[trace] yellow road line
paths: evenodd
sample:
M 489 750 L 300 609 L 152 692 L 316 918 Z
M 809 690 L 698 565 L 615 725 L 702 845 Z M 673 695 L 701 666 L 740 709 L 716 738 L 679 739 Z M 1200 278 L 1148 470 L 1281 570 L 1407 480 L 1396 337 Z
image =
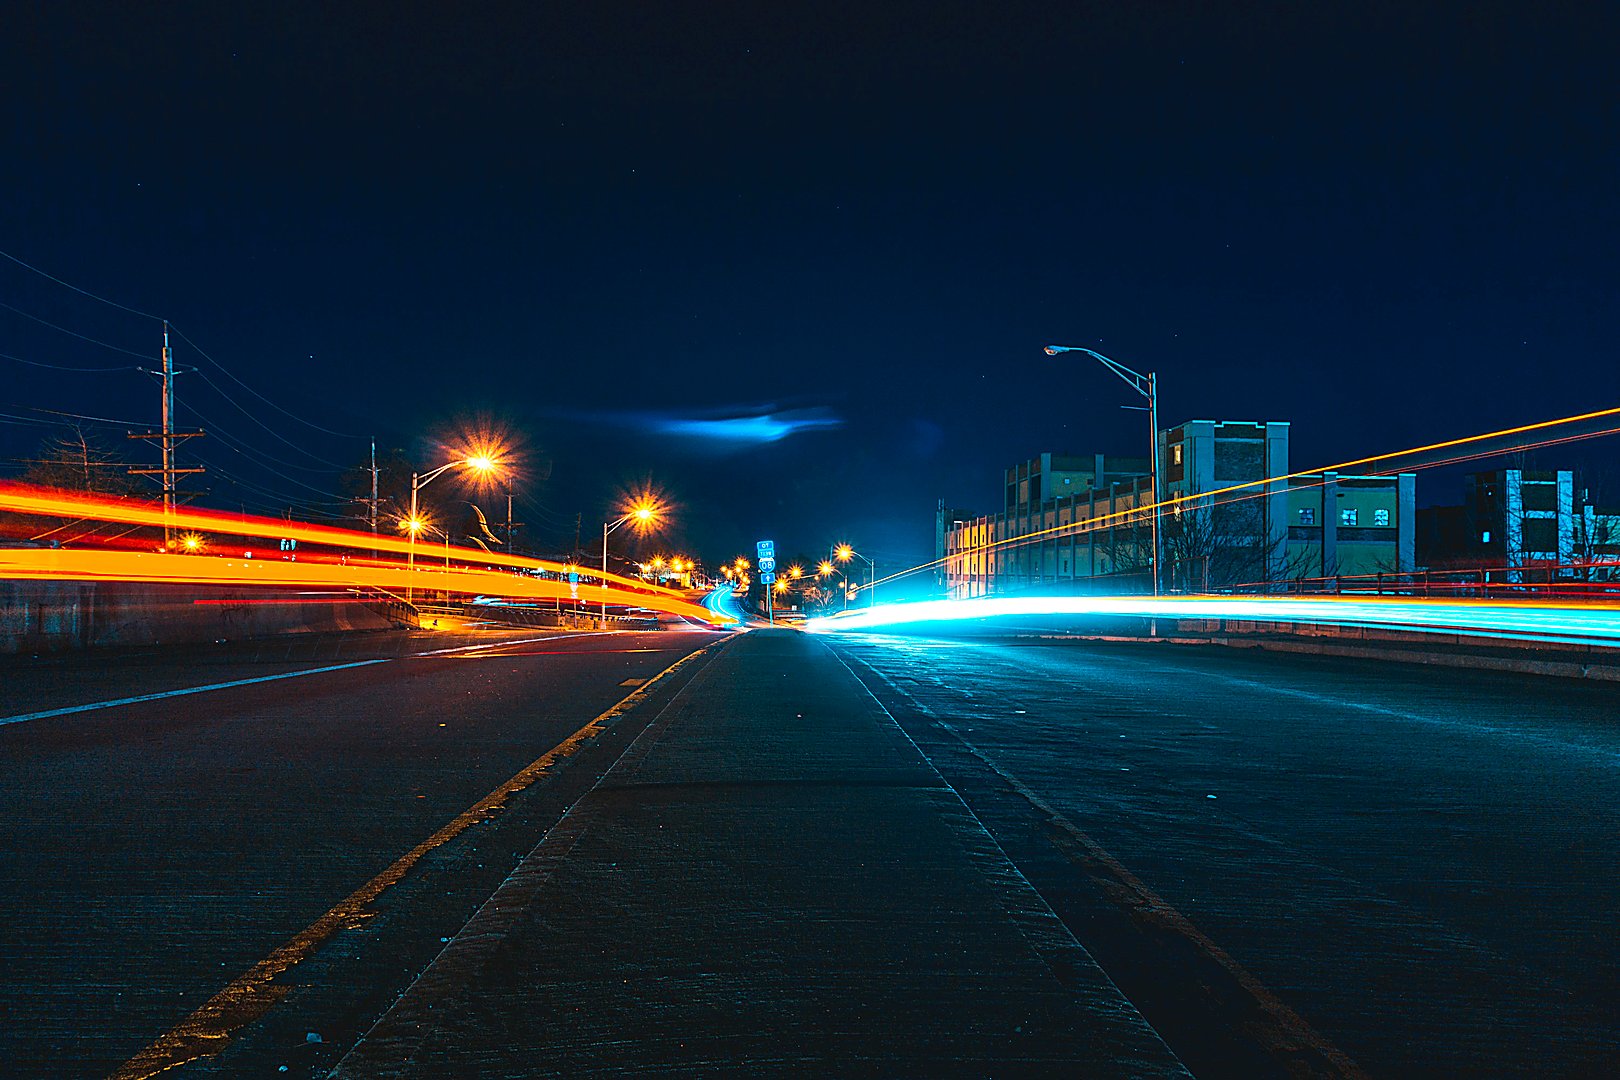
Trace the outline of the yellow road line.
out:
M 291 988 L 276 982 L 283 973 L 300 963 L 336 931 L 351 927 L 369 915 L 366 909 L 380 894 L 403 878 L 421 859 L 499 809 L 509 797 L 534 783 L 554 764 L 575 754 L 617 718 L 642 702 L 660 681 L 730 639 L 724 639 L 697 650 L 675 662 L 568 737 L 404 855 L 317 920 L 213 996 L 187 1018 L 147 1046 L 110 1075 L 112 1080 L 144 1080 L 194 1060 L 220 1053 L 237 1030 L 259 1018 L 285 996 Z

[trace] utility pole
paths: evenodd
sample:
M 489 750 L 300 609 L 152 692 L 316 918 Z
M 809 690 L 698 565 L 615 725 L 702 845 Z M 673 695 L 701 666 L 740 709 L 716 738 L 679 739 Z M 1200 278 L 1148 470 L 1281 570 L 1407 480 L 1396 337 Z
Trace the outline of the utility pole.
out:
M 177 372 L 173 365 L 169 336 L 169 323 L 164 319 L 161 371 L 147 373 L 160 375 L 162 433 L 129 434 L 130 439 L 161 439 L 162 468 L 158 469 L 130 469 L 132 475 L 157 475 L 162 477 L 165 551 L 174 548 L 174 518 L 178 476 L 204 473 L 204 468 L 179 469 L 175 467 L 175 447 L 180 440 L 204 435 L 203 431 L 179 432 L 174 431 L 174 378 Z
M 373 437 L 370 444 L 371 454 L 371 495 L 369 503 L 369 523 L 371 532 L 375 537 L 377 530 L 378 486 L 378 470 L 376 458 L 376 446 L 375 437 Z
M 513 554 L 516 550 L 514 544 L 514 532 L 516 527 L 521 527 L 523 523 L 513 521 L 513 491 L 510 485 L 507 497 L 507 515 L 506 526 L 507 538 L 506 542 L 508 552 Z

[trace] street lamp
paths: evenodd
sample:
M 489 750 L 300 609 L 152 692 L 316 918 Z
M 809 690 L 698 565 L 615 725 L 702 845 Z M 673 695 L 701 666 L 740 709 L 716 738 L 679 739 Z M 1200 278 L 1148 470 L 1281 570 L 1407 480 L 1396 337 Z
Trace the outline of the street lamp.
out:
M 650 499 L 642 499 L 635 504 L 623 515 L 611 522 L 605 522 L 603 528 L 602 567 L 602 584 L 605 591 L 607 584 L 606 578 L 608 563 L 608 538 L 611 533 L 629 522 L 635 528 L 644 528 L 656 521 L 658 512 L 657 506 Z M 606 600 L 604 595 L 601 605 L 601 618 L 606 619 Z
M 414 552 L 416 537 L 423 527 L 418 508 L 418 494 L 420 489 L 448 470 L 460 466 L 468 468 L 478 473 L 489 474 L 499 465 L 497 461 L 485 454 L 476 454 L 465 458 L 453 460 L 425 474 L 412 473 L 411 500 L 410 514 L 403 526 L 409 533 L 408 556 L 408 573 L 414 575 Z M 407 577 L 407 603 L 411 603 L 413 592 L 413 577 Z
M 852 558 L 859 558 L 868 564 L 870 573 L 869 590 L 869 607 L 875 607 L 875 562 L 866 556 L 859 553 L 846 543 L 837 545 L 832 552 L 833 558 L 840 563 L 846 563 Z
M 1080 352 L 1095 358 L 1148 400 L 1152 441 L 1151 446 L 1152 549 L 1151 570 L 1153 594 L 1156 598 L 1161 592 L 1160 563 L 1160 504 L 1161 498 L 1159 436 L 1157 414 L 1156 373 L 1141 374 L 1089 348 L 1048 345 L 1043 348 L 1048 356 L 1069 352 Z

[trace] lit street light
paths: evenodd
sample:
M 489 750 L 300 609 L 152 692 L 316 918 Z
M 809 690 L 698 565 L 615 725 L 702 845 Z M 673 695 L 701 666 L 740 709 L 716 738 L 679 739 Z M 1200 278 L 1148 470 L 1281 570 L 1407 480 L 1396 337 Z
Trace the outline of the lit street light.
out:
M 603 528 L 602 567 L 602 584 L 605 591 L 607 586 L 608 558 L 608 538 L 611 533 L 628 522 L 636 529 L 648 527 L 657 520 L 658 508 L 649 498 L 643 498 L 636 503 L 623 515 L 611 522 L 605 522 Z M 604 595 L 601 605 L 601 618 L 606 619 L 606 600 Z
M 875 607 L 875 562 L 870 558 L 855 551 L 848 543 L 837 545 L 832 552 L 833 558 L 840 563 L 846 563 L 853 558 L 859 558 L 868 564 L 870 573 L 869 588 L 869 607 Z
M 1043 350 L 1051 357 L 1066 352 L 1079 352 L 1090 356 L 1103 364 L 1148 400 L 1152 441 L 1151 448 L 1152 554 L 1150 561 L 1153 595 L 1158 596 L 1161 592 L 1160 569 L 1160 504 L 1161 500 L 1159 438 L 1157 414 L 1156 373 L 1150 372 L 1145 376 L 1089 348 L 1052 345 L 1046 345 Z
M 458 466 L 466 467 L 480 474 L 488 474 L 496 468 L 498 463 L 486 454 L 476 454 L 465 458 L 451 461 L 424 475 L 413 472 L 412 477 L 410 514 L 402 526 L 408 533 L 409 540 L 408 553 L 408 573 L 414 573 L 414 559 L 415 541 L 424 524 L 419 516 L 418 495 L 420 489 L 445 472 Z M 408 576 L 407 585 L 407 604 L 412 601 L 414 580 Z

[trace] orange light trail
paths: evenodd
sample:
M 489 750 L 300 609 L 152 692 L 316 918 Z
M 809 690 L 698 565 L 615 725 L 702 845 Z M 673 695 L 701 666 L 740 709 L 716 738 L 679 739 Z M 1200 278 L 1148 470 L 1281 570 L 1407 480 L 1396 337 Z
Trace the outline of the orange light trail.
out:
M 363 552 L 385 551 L 403 555 L 411 553 L 412 543 L 406 539 L 285 520 L 177 508 L 170 517 L 148 503 L 81 495 L 14 483 L 0 483 L 0 510 L 39 516 L 91 519 L 139 526 L 170 527 L 196 532 L 258 537 L 272 537 Z M 561 563 L 459 547 L 454 549 L 454 558 L 460 562 L 566 574 L 570 568 Z M 575 572 L 640 593 L 680 597 L 680 591 L 600 570 L 576 567 Z M 426 559 L 435 546 L 418 542 L 415 546 L 418 559 Z
M 226 586 L 373 588 L 402 594 L 409 584 L 422 591 L 633 606 L 714 622 L 728 621 L 724 616 L 677 596 L 583 584 L 572 586 L 565 580 L 546 580 L 499 570 L 419 566 L 414 573 L 401 564 L 300 562 L 271 559 L 213 558 L 164 553 L 76 549 L 0 548 L 0 579 L 110 581 Z
M 362 553 L 348 558 L 329 552 L 302 553 L 298 560 L 90 548 L 0 548 L 0 580 L 92 580 L 228 586 L 371 588 L 403 594 L 408 588 L 451 593 L 638 607 L 714 622 L 729 621 L 672 589 L 619 575 L 560 563 L 461 547 L 453 549 L 455 563 L 478 563 L 480 567 L 446 566 L 429 557 L 435 546 L 417 544 L 418 565 L 414 573 L 404 563 L 366 557 L 372 550 L 404 555 L 413 550 L 410 540 L 285 520 L 181 509 L 169 515 L 148 503 L 83 495 L 12 483 L 0 483 L 0 510 L 21 514 L 183 529 L 189 533 L 288 539 L 307 544 Z M 570 572 L 598 583 L 569 584 Z M 528 572 L 537 570 L 557 576 L 543 580 Z

